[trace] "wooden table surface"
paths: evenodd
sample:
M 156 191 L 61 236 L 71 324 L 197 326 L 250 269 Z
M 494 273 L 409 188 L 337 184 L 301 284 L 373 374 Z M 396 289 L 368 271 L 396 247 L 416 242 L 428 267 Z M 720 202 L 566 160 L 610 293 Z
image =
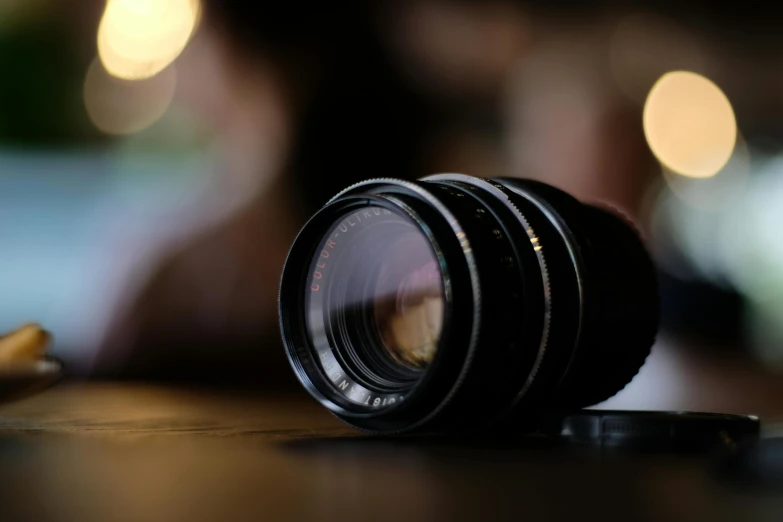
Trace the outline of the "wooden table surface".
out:
M 94 383 L 63 385 L 21 402 L 0 406 L 0 521 L 153 521 L 170 522 L 292 520 L 332 521 L 501 520 L 688 520 L 783 520 L 783 498 L 773 493 L 741 490 L 716 481 L 708 472 L 709 456 L 655 455 L 532 447 L 527 443 L 367 437 L 351 431 L 306 397 L 262 396 L 151 385 Z

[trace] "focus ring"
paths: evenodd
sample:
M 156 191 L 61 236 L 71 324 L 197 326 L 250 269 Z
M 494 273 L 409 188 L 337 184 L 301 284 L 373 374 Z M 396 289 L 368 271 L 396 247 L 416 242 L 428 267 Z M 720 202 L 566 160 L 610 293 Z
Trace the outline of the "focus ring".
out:
M 565 227 L 564 235 L 576 246 L 577 263 L 582 285 L 581 325 L 575 351 L 551 400 L 550 406 L 573 408 L 593 405 L 609 398 L 622 389 L 637 373 L 650 351 L 658 324 L 658 298 L 654 267 L 637 232 L 628 219 L 582 203 L 566 193 L 540 182 L 513 179 L 502 181 L 517 192 L 531 196 L 544 203 L 549 210 L 557 215 L 561 224 Z
M 558 401 L 564 405 L 582 407 L 599 403 L 615 395 L 631 381 L 644 363 L 655 340 L 659 318 L 657 287 L 654 268 L 638 234 L 628 219 L 618 213 L 585 205 L 580 226 L 583 233 L 579 235 L 588 275 L 588 305 L 585 318 L 586 328 L 573 370 L 558 396 Z

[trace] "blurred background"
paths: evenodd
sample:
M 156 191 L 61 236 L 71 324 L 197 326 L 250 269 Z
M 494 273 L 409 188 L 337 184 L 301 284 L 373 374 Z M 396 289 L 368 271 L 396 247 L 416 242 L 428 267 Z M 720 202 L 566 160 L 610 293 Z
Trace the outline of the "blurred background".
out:
M 778 11 L 771 2 L 424 0 L 348 2 L 318 7 L 308 2 L 243 2 L 239 0 L 0 0 L 0 330 L 37 320 L 55 333 L 57 355 L 81 376 L 202 380 L 272 386 L 293 385 L 277 335 L 275 304 L 279 274 L 288 246 L 306 217 L 340 189 L 361 179 L 386 176 L 412 178 L 443 171 L 536 178 L 567 190 L 583 200 L 608 202 L 633 218 L 647 237 L 660 269 L 665 330 L 639 378 L 607 406 L 783 414 L 783 58 Z

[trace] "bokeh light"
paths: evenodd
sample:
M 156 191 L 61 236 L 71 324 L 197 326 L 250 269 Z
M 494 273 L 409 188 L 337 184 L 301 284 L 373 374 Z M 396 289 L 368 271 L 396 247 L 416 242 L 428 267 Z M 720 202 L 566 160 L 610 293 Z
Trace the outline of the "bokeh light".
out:
M 781 240 L 780 224 L 783 220 L 783 207 L 780 203 L 783 198 L 783 156 L 773 155 L 755 169 L 747 190 L 747 195 L 731 214 L 724 232 L 721 236 L 723 249 L 728 260 L 733 283 L 745 295 L 759 303 L 777 301 L 780 306 L 776 312 L 779 318 L 783 312 L 783 244 Z M 783 335 L 783 323 L 778 328 Z
M 745 196 L 751 169 L 751 159 L 747 144 L 740 134 L 737 134 L 735 146 L 730 158 L 720 170 L 708 178 L 699 178 L 682 175 L 664 166 L 662 168 L 663 177 L 668 187 L 675 196 L 688 206 L 700 211 L 709 213 L 724 212 L 735 205 Z
M 174 66 L 167 68 L 158 75 L 144 80 L 132 81 L 120 79 L 112 76 L 104 69 L 99 60 L 95 59 L 88 70 L 84 85 L 84 103 L 89 118 L 97 128 L 106 133 L 115 135 L 130 134 L 140 131 L 152 125 L 164 114 L 171 103 L 174 96 L 176 85 L 176 70 Z
M 684 280 L 695 275 L 718 286 L 732 287 L 724 245 L 726 227 L 737 219 L 737 215 L 747 203 L 751 180 L 752 167 L 750 150 L 742 135 L 738 133 L 736 146 L 731 158 L 721 170 L 710 178 L 694 178 L 682 176 L 663 166 L 663 182 L 656 192 L 651 215 L 651 224 L 657 260 L 666 271 Z M 749 234 L 745 231 L 730 238 L 732 249 L 739 247 Z
M 108 0 L 98 31 L 98 52 L 103 65 L 108 72 L 116 77 L 131 80 L 148 78 L 157 74 L 173 62 L 182 51 L 191 37 L 199 17 L 200 7 L 198 0 Z
M 693 178 L 706 178 L 714 176 L 727 164 L 733 153 L 737 137 L 736 119 L 729 100 L 717 85 L 702 75 L 685 71 L 675 71 L 663 75 L 652 88 L 645 103 L 643 118 L 645 136 L 652 151 L 660 162 L 674 173 Z

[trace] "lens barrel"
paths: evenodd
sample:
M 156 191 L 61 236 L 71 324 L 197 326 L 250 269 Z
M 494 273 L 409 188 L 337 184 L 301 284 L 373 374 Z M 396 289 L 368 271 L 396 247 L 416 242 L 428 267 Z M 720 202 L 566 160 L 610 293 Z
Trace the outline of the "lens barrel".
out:
M 581 408 L 601 402 L 621 390 L 636 374 L 649 353 L 657 331 L 659 305 L 654 267 L 632 223 L 615 211 L 583 204 L 565 193 L 543 183 L 517 179 L 485 179 L 459 174 L 442 174 L 411 182 L 387 179 L 371 180 L 347 188 L 316 213 L 296 238 L 285 265 L 279 299 L 282 336 L 292 366 L 306 390 L 341 419 L 358 428 L 379 434 L 414 430 L 470 431 L 523 424 L 544 410 Z

